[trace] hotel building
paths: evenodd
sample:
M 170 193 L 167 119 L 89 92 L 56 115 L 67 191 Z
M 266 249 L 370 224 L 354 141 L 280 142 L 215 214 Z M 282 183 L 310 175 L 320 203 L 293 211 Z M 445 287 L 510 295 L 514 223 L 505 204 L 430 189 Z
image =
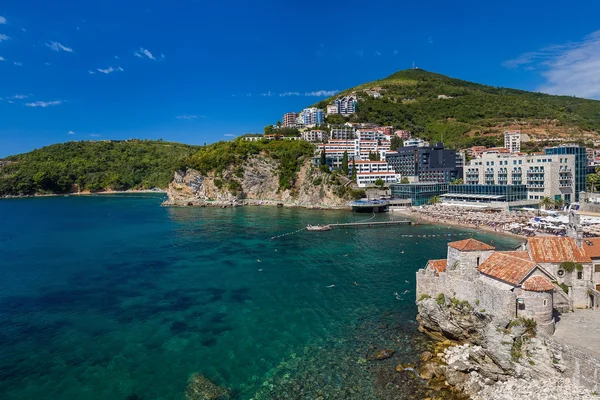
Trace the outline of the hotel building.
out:
M 283 127 L 295 128 L 296 126 L 296 121 L 297 117 L 296 113 L 290 112 L 292 113 L 286 113 L 284 114 L 282 119 L 283 125 Z
M 576 167 L 575 155 L 570 154 L 516 155 L 483 153 L 480 158 L 471 161 L 468 165 L 464 167 L 463 178 L 465 185 L 510 185 L 525 186 L 527 192 L 526 199 L 531 200 L 540 200 L 545 197 L 555 200 L 561 198 L 566 202 L 575 201 L 576 197 L 575 173 Z
M 519 153 L 521 150 L 521 131 L 504 131 L 504 148 L 508 150 L 511 153 Z

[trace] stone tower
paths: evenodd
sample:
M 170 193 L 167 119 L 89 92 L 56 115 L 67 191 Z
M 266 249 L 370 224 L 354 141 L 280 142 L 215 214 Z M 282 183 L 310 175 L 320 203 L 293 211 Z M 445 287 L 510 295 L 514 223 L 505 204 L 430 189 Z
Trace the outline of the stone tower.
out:
M 578 247 L 583 247 L 583 232 L 582 227 L 580 221 L 580 215 L 573 210 L 569 212 L 569 221 L 567 229 L 567 236 L 572 238 L 575 240 Z

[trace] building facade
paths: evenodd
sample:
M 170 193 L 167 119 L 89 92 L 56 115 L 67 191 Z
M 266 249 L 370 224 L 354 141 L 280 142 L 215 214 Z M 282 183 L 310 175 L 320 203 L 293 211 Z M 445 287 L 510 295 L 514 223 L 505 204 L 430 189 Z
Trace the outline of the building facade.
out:
M 325 115 L 324 110 L 313 107 L 305 108 L 300 114 L 297 120 L 303 125 L 308 127 L 322 125 L 325 119 Z
M 412 206 L 419 206 L 427 204 L 431 198 L 442 195 L 448 192 L 449 185 L 446 183 L 425 182 L 421 183 L 411 183 L 405 184 L 399 183 L 390 185 L 391 197 L 397 199 L 410 199 Z
M 574 174 L 574 201 L 579 201 L 579 193 L 585 191 L 586 187 L 587 169 L 587 161 L 586 148 L 576 145 L 565 144 L 554 147 L 545 148 L 545 155 L 574 157 L 574 163 L 575 163 L 573 172 Z
M 352 94 L 352 95 L 342 97 L 335 100 L 334 104 L 337 108 L 337 114 L 347 116 L 355 113 L 357 108 L 358 101 L 356 95 Z
M 484 153 L 480 158 L 471 161 L 463 170 L 463 182 L 468 185 L 527 185 L 527 199 L 539 201 L 545 197 L 555 200 L 561 199 L 568 203 L 576 200 L 575 172 L 576 164 L 574 155 L 527 155 L 523 156 L 517 155 L 495 154 Z
M 404 140 L 403 143 L 404 147 L 428 147 L 430 144 L 426 141 L 419 138 L 409 138 L 411 139 Z
M 355 138 L 355 128 L 351 126 L 342 126 L 340 127 L 332 127 L 330 131 L 330 138 L 334 140 L 354 140 Z
M 462 176 L 462 171 L 457 166 L 457 156 L 455 150 L 444 149 L 443 144 L 439 143 L 432 147 L 403 147 L 396 150 L 398 151 L 391 151 L 386 154 L 386 160 L 394 169 L 396 173 L 403 177 L 406 177 L 413 182 L 432 182 L 447 183 Z
M 508 150 L 511 153 L 519 153 L 521 150 L 521 131 L 504 131 L 504 148 Z
M 301 137 L 302 139 L 310 142 L 319 143 L 328 140 L 328 135 L 326 131 L 320 130 L 309 130 L 311 131 L 307 131 L 301 132 Z
M 296 126 L 296 121 L 297 117 L 296 113 L 290 112 L 292 113 L 286 113 L 284 114 L 282 119 L 283 125 L 283 127 L 295 128 Z

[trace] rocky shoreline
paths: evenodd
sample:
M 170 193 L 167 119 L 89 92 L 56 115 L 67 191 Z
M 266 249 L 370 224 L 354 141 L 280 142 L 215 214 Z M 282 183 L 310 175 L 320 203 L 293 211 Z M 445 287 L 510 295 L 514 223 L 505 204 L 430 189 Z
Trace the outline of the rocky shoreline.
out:
M 583 386 L 576 378 L 579 371 L 572 371 L 564 359 L 564 352 L 557 349 L 547 337 L 537 333 L 535 323 L 530 320 L 501 321 L 473 308 L 465 302 L 455 302 L 441 298 L 424 298 L 417 301 L 419 330 L 438 342 L 433 351 L 423 353 L 421 357 L 420 376 L 428 381 L 431 388 L 447 388 L 476 400 L 595 399 L 599 398 L 592 388 Z

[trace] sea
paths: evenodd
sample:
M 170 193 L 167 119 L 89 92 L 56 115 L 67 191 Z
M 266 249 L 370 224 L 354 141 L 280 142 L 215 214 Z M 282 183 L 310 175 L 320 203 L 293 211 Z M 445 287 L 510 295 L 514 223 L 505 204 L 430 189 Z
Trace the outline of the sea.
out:
M 189 399 L 206 388 L 188 388 L 190 376 L 202 376 L 226 390 L 231 399 L 411 399 L 428 393 L 412 369 L 396 372 L 398 364 L 417 363 L 419 354 L 430 342 L 416 329 L 415 274 L 430 259 L 445 258 L 447 242 L 473 237 L 507 250 L 519 245 L 519 240 L 477 231 L 437 225 L 392 226 L 369 228 L 340 228 L 324 232 L 310 232 L 303 229 L 308 224 L 390 220 L 404 218 L 392 213 L 376 215 L 270 207 L 212 208 L 190 207 L 162 208 L 163 194 L 122 195 L 0 199 L 0 398 L 4 400 L 77 399 L 116 399 L 120 400 Z M 379 349 L 394 350 L 393 357 L 383 361 L 372 360 Z

